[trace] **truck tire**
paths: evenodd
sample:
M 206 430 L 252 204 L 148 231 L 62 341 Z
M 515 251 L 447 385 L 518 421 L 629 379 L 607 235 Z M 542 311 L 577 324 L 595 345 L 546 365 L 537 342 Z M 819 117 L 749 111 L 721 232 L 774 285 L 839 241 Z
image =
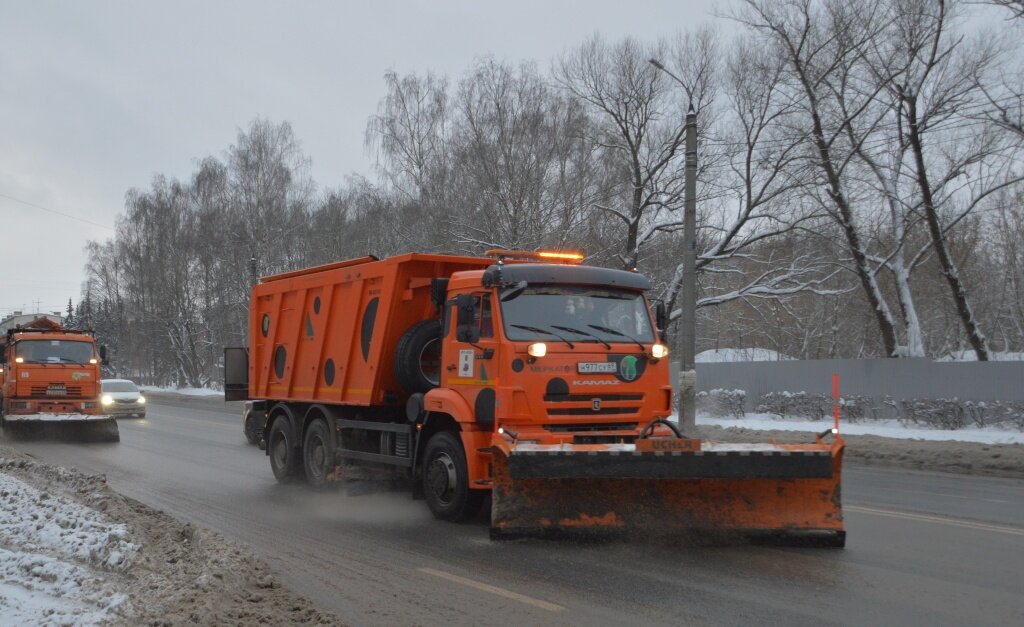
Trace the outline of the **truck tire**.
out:
M 326 488 L 329 484 L 328 477 L 335 467 L 334 456 L 334 445 L 327 422 L 322 418 L 315 418 L 307 427 L 302 450 L 303 466 L 307 483 L 312 487 L 318 489 Z
M 441 369 L 441 349 L 442 327 L 440 321 L 432 320 L 417 323 L 408 329 L 402 336 L 397 345 L 395 356 L 395 374 L 400 386 L 407 394 L 424 393 L 439 385 Z
M 249 445 L 254 445 L 258 444 L 259 439 L 257 434 L 256 419 L 251 410 L 247 410 L 244 419 L 244 434 Z
M 483 491 L 469 489 L 469 480 L 465 454 L 462 445 L 456 434 L 443 430 L 432 437 L 425 448 L 421 475 L 423 493 L 428 506 L 435 517 L 439 519 L 454 522 L 469 519 L 476 515 L 483 501 L 484 495 Z
M 281 417 L 274 420 L 269 432 L 267 443 L 268 452 L 273 473 L 278 482 L 284 484 L 293 482 L 302 478 L 302 465 L 299 451 L 295 447 L 294 437 L 286 417 Z

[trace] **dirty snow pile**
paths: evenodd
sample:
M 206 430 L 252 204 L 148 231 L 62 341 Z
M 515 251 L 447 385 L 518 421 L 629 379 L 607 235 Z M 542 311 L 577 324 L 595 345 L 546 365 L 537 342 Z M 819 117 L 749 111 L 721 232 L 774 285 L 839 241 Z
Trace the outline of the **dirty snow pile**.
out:
M 5 464 L 18 463 L 0 459 L 0 614 L 5 624 L 60 625 L 91 625 L 109 621 L 128 610 L 127 597 L 118 591 L 120 574 L 131 564 L 137 548 L 130 540 L 127 526 L 109 520 L 99 512 L 61 495 L 38 489 L 1 471 Z
M 110 625 L 114 626 L 159 625 L 340 625 L 337 617 L 323 612 L 276 581 L 268 567 L 249 550 L 228 541 L 220 535 L 174 518 L 115 492 L 103 477 L 34 461 L 17 450 L 0 444 L 0 625 Z

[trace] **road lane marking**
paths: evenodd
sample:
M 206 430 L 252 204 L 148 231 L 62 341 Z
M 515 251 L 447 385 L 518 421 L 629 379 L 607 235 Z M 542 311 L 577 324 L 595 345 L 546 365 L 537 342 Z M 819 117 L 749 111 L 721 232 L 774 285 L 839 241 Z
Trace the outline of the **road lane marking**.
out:
M 514 600 L 552 612 L 561 612 L 565 610 L 563 606 L 537 599 L 502 588 L 434 569 L 428 568 L 417 568 L 419 572 L 448 580 L 452 582 Z
M 842 510 L 847 511 L 889 517 L 954 526 L 1011 535 L 1024 536 L 1024 529 L 1007 526 L 982 523 L 961 519 L 919 514 L 859 506 L 845 505 Z

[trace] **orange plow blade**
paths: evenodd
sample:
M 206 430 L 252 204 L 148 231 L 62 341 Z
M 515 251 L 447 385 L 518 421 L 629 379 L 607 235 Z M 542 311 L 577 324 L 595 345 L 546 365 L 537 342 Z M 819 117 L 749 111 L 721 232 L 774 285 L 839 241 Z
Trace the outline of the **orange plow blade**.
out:
M 493 539 L 566 535 L 620 535 L 627 536 L 735 533 L 805 541 L 824 546 L 844 546 L 845 540 L 840 499 L 840 474 L 844 443 L 838 438 L 831 446 L 824 443 L 801 445 L 750 444 L 705 444 L 689 451 L 636 450 L 634 445 L 573 445 L 497 444 L 492 450 L 494 463 L 491 535 Z
M 48 440 L 78 442 L 119 442 L 119 430 L 115 417 L 106 415 L 64 414 L 29 414 L 25 415 L 8 415 L 0 419 L 4 437 L 13 440 Z

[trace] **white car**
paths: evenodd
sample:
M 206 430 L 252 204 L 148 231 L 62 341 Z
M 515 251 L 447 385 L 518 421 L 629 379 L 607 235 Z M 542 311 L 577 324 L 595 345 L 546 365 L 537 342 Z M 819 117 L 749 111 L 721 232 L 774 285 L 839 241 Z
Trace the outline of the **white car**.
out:
M 134 382 L 126 379 L 103 379 L 101 383 L 101 407 L 103 413 L 116 416 L 127 416 L 132 415 L 145 419 L 146 411 L 146 400 Z

